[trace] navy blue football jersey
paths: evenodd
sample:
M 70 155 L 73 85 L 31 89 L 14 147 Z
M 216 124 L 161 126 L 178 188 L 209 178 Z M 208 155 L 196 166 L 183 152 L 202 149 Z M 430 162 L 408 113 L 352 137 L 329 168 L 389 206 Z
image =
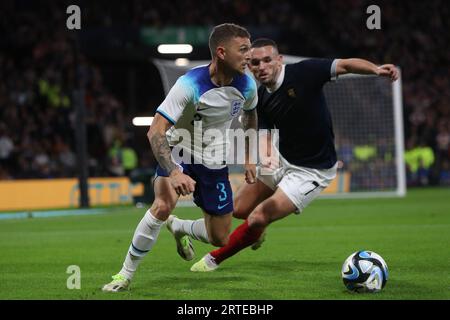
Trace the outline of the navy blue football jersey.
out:
M 258 90 L 258 103 L 257 107 L 259 128 L 279 129 L 279 151 L 286 160 L 295 165 L 317 169 L 329 169 L 336 163 L 337 159 L 334 143 L 334 135 L 331 116 L 327 106 L 323 92 L 323 87 L 325 83 L 335 77 L 335 64 L 333 59 L 309 59 L 293 64 L 285 65 L 284 79 L 280 87 L 270 94 L 265 86 L 261 85 Z

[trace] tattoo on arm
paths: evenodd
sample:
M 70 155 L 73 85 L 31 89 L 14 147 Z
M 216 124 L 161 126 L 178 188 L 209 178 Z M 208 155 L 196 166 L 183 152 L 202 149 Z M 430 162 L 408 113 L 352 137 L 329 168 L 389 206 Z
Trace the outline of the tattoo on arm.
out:
M 169 174 L 175 169 L 177 168 L 176 164 L 172 160 L 171 154 L 171 150 L 165 134 L 162 134 L 156 131 L 150 138 L 150 144 L 154 155 L 160 166 Z

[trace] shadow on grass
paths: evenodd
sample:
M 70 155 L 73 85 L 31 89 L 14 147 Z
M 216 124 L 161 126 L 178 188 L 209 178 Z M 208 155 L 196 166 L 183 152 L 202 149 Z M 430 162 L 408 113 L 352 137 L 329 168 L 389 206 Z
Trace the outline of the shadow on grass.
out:
M 333 262 L 314 261 L 314 262 L 309 261 L 291 260 L 278 260 L 276 261 L 255 261 L 250 263 L 246 262 L 247 263 L 234 264 L 232 267 L 242 272 L 255 272 L 253 271 L 264 272 L 266 271 L 271 272 L 293 272 L 304 271 L 304 272 L 335 269 L 337 263 Z M 224 264 L 224 272 L 225 268 L 230 269 Z

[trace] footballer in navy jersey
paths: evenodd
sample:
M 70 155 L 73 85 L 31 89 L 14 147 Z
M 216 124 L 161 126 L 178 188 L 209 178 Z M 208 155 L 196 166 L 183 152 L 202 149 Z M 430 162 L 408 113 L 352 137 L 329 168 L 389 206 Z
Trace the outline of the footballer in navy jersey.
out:
M 336 175 L 337 163 L 332 122 L 322 90 L 324 84 L 342 74 L 350 73 L 365 74 L 372 74 L 389 78 L 394 82 L 398 77 L 398 71 L 392 63 L 378 66 L 366 60 L 354 58 L 350 59 L 309 59 L 290 65 L 283 65 L 276 43 L 269 39 L 257 39 L 252 44 L 250 70 L 261 85 L 258 91 L 257 115 L 260 128 L 274 128 L 278 130 L 278 149 L 274 146 L 270 149 L 279 159 L 276 166 L 272 166 L 272 161 L 263 161 L 257 169 L 257 180 L 255 184 L 245 184 L 239 189 L 234 201 L 234 217 L 246 220 L 234 230 L 227 245 L 209 253 L 191 267 L 191 271 L 202 272 L 215 270 L 222 262 L 248 246 L 257 249 L 264 239 L 264 230 L 273 222 L 294 213 L 300 213 L 329 185 Z
M 279 87 L 271 91 L 262 84 L 258 90 L 258 104 L 257 108 L 259 127 L 270 129 L 275 128 L 279 129 L 279 151 L 286 160 L 295 165 L 318 169 L 327 169 L 332 167 L 337 160 L 334 144 L 334 136 L 331 118 L 322 89 L 324 84 L 336 77 L 336 60 L 326 59 L 309 59 L 293 64 L 281 66 L 280 76 L 282 80 Z

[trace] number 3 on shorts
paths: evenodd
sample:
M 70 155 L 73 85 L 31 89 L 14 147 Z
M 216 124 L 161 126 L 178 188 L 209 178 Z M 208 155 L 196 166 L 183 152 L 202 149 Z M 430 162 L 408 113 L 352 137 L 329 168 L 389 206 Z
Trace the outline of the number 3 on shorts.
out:
M 225 188 L 225 184 L 223 183 L 217 183 L 216 187 L 220 192 L 219 197 L 219 201 L 221 202 L 226 200 L 227 198 L 227 194 Z

